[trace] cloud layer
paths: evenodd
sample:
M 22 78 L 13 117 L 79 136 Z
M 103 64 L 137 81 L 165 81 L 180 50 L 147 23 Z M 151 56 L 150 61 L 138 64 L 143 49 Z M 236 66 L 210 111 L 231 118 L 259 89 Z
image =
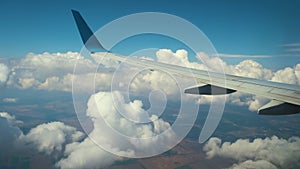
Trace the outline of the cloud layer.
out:
M 155 137 L 168 130 L 171 125 L 154 114 L 148 114 L 143 108 L 143 104 L 141 100 L 126 102 L 123 95 L 118 91 L 112 92 L 98 92 L 89 98 L 86 114 L 92 121 L 92 129 L 88 137 L 84 138 L 84 134 L 73 127 L 60 122 L 52 122 L 38 125 L 30 130 L 28 134 L 24 134 L 19 127 L 22 123 L 9 114 L 4 112 L 0 113 L 1 134 L 8 136 L 0 138 L 0 143 L 10 143 L 9 145 L 0 144 L 0 148 L 4 149 L 17 143 L 21 143 L 47 155 L 58 154 L 60 158 L 56 161 L 56 167 L 63 168 L 95 168 L 107 166 L 118 160 L 122 160 L 121 156 L 134 157 L 147 156 L 147 153 L 155 153 L 165 149 L 167 145 L 174 145 L 174 133 L 168 131 L 161 137 Z M 78 53 L 69 52 L 65 53 L 56 53 L 30 54 L 16 63 L 10 70 L 6 65 L 0 63 L 0 85 L 7 84 L 12 87 L 23 89 L 54 90 L 72 92 L 72 80 L 80 82 L 79 90 L 83 92 L 96 86 L 97 91 L 109 91 L 114 69 L 119 65 L 114 62 L 100 59 L 102 54 L 93 55 L 96 63 L 83 57 Z M 299 168 L 300 139 L 296 136 L 286 140 L 275 136 L 267 139 L 256 139 L 252 141 L 240 139 L 233 143 L 224 142 L 217 138 L 211 138 L 204 148 L 209 159 L 217 156 L 231 158 L 238 162 L 230 168 Z M 260 64 L 252 60 L 245 60 L 236 65 L 229 65 L 220 58 L 210 56 L 204 53 L 198 53 L 196 57 L 203 63 L 189 61 L 187 51 L 183 50 L 172 51 L 167 49 L 161 49 L 156 52 L 158 61 L 203 70 L 223 70 L 228 73 L 235 75 L 300 85 L 300 64 L 274 72 L 265 68 Z M 159 71 L 146 71 L 136 76 L 130 86 L 131 90 L 139 93 L 144 92 L 148 93 L 154 89 L 160 89 L 165 86 L 162 90 L 173 98 L 177 99 L 178 87 L 167 73 L 163 73 Z M 227 97 L 229 103 L 245 106 L 254 111 L 267 102 L 266 98 L 238 92 Z M 209 103 L 211 98 L 202 96 L 197 103 Z M 114 106 L 114 98 L 118 98 L 121 116 Z M 152 124 L 134 123 L 132 121 L 148 121 L 152 121 Z M 2 101 L 11 102 L 17 101 L 12 98 L 8 98 Z M 73 75 L 73 69 L 77 62 L 77 73 Z M 96 69 L 100 60 L 104 67 Z M 119 134 L 130 138 L 125 141 Z M 125 70 L 121 75 L 126 78 Z M 122 86 L 122 82 L 117 85 Z M 113 71 L 110 71 L 113 66 Z
M 33 89 L 47 90 L 72 91 L 72 80 L 81 82 L 77 89 L 83 92 L 96 86 L 96 91 L 110 91 L 111 83 L 114 71 L 118 67 L 118 63 L 102 58 L 105 53 L 97 53 L 92 55 L 95 62 L 86 58 L 75 52 L 59 53 L 46 53 L 40 54 L 35 54 L 31 53 L 14 65 L 10 70 L 4 65 L 0 63 L 0 83 L 4 84 L 8 80 L 7 85 L 23 89 L 35 88 Z M 229 74 L 253 78 L 300 85 L 300 64 L 297 64 L 293 67 L 288 67 L 274 72 L 265 68 L 260 64 L 252 60 L 245 60 L 235 65 L 229 65 L 220 58 L 201 52 L 197 53 L 196 57 L 199 61 L 193 62 L 189 61 L 187 51 L 183 50 L 178 50 L 174 52 L 168 49 L 159 49 L 156 54 L 156 61 L 203 70 L 211 70 L 224 71 Z M 149 93 L 151 90 L 164 87 L 163 91 L 174 98 L 178 98 L 179 90 L 173 79 L 167 74 L 159 71 L 145 72 L 141 73 L 133 79 L 125 79 L 129 76 L 124 72 L 130 72 L 130 66 L 126 70 L 122 71 L 123 75 L 118 75 L 124 79 L 132 82 L 130 86 L 132 91 L 140 93 Z M 265 98 L 237 92 L 228 96 L 228 103 L 242 105 L 247 105 L 251 111 L 255 111 L 268 101 Z M 212 99 L 203 95 L 197 103 L 209 103 Z M 73 74 L 74 67 L 76 64 L 76 73 Z M 7 76 L 11 70 L 10 77 Z M 98 67 L 99 62 L 102 66 Z
M 206 144 L 203 149 L 206 152 L 207 158 L 211 159 L 211 158 L 219 156 L 220 157 L 230 158 L 235 160 L 238 162 L 229 168 L 236 169 L 244 168 L 242 169 L 259 168 L 264 169 L 268 168 L 272 169 L 283 168 L 287 169 L 300 168 L 300 137 L 292 137 L 288 139 L 284 139 L 273 136 L 274 137 L 264 139 L 258 138 L 251 141 L 247 139 L 239 139 L 233 143 L 227 142 L 222 143 L 221 139 L 217 138 L 211 138 Z

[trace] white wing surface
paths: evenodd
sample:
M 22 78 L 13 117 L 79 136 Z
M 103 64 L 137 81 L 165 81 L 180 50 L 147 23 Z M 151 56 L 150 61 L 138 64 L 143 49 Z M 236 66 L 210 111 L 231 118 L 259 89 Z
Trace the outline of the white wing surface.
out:
M 172 74 L 194 79 L 199 83 L 199 86 L 194 86 L 185 90 L 185 93 L 189 94 L 208 95 L 213 95 L 228 94 L 239 91 L 261 96 L 271 99 L 271 102 L 265 105 L 258 110 L 258 114 L 271 115 L 282 115 L 300 113 L 300 87 L 297 85 L 293 85 L 274 82 L 250 78 L 242 77 L 214 72 L 210 72 L 202 70 L 188 68 L 180 66 L 174 65 L 143 59 L 131 57 L 125 57 L 115 54 L 110 54 L 105 57 L 112 59 L 134 65 L 152 69 L 162 70 Z M 72 10 L 73 14 L 82 39 L 87 49 L 93 52 L 98 49 L 102 49 L 107 51 L 96 38 L 81 16 L 77 11 Z

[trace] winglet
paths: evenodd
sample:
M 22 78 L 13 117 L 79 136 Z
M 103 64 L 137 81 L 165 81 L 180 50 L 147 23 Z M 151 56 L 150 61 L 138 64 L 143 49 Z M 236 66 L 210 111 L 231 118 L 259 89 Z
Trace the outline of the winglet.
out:
M 83 18 L 79 12 L 75 10 L 71 10 L 76 23 L 78 29 L 82 40 L 87 49 L 91 52 L 95 52 L 99 50 L 100 49 L 107 51 L 101 44 L 96 37 Z

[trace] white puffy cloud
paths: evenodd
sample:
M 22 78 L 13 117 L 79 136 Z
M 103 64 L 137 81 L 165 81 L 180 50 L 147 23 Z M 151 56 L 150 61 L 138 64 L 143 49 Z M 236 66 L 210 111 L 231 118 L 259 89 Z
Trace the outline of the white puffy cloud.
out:
M 236 65 L 231 68 L 232 70 L 233 75 L 241 76 L 244 77 L 248 77 L 252 78 L 269 80 L 273 75 L 272 71 L 268 69 L 262 68 L 264 67 L 260 64 L 252 60 L 245 60 Z
M 42 83 L 38 85 L 37 86 L 38 89 L 48 90 L 50 91 L 54 90 L 59 91 L 64 91 L 68 92 L 72 91 L 72 81 L 75 81 L 76 87 L 76 91 L 83 92 L 89 89 L 94 89 L 95 86 L 96 91 L 103 90 L 101 91 L 110 89 L 112 74 L 108 73 L 87 73 L 85 74 L 67 74 L 62 77 L 59 77 L 55 76 L 49 77 Z
M 69 143 L 74 142 L 79 140 L 83 137 L 83 133 L 76 130 L 76 128 L 63 124 L 65 123 L 59 122 L 50 122 L 52 123 L 41 124 L 30 130 L 29 133 L 21 137 L 19 139 L 28 144 L 32 144 L 39 152 L 43 152 L 47 154 L 50 154 L 56 151 L 58 152 L 62 151 L 63 147 L 63 145 Z
M 97 145 L 91 140 L 91 139 L 87 138 L 81 142 L 75 142 L 67 145 L 64 154 L 67 158 L 62 159 L 56 163 L 56 167 L 63 169 L 89 168 L 101 168 L 105 166 L 109 166 L 110 165 L 117 160 L 121 160 L 122 158 L 113 155 L 106 151 L 102 149 Z
M 207 158 L 212 158 L 217 156 L 221 157 L 230 158 L 236 160 L 239 164 L 234 164 L 231 168 L 279 168 L 287 168 L 285 169 L 300 168 L 299 158 L 300 159 L 300 137 L 292 137 L 288 139 L 284 139 L 273 136 L 274 137 L 264 139 L 258 138 L 251 141 L 247 139 L 239 139 L 233 143 L 227 142 L 222 143 L 221 139 L 217 138 L 211 138 L 206 144 L 203 149 L 206 152 Z
M 161 49 L 156 52 L 157 61 L 160 62 L 166 63 L 168 64 L 172 64 L 185 67 L 193 68 L 198 69 L 202 69 L 206 70 L 207 67 L 205 65 L 195 62 L 190 62 L 188 59 L 188 55 L 187 51 L 182 49 L 181 50 L 177 50 L 174 54 L 171 49 Z
M 263 160 L 251 161 L 253 160 L 249 160 L 242 162 L 238 164 L 235 164 L 228 169 L 278 169 L 275 165 L 267 161 Z
M 256 111 L 261 107 L 270 101 L 269 99 L 261 96 L 253 95 L 246 93 L 238 92 L 234 92 L 236 93 L 230 94 L 227 98 L 227 102 L 235 105 L 244 106 L 248 106 L 248 109 L 251 111 Z
M 50 91 L 54 90 L 61 91 L 65 91 L 69 92 L 72 91 L 72 80 L 78 81 L 82 82 L 79 90 L 86 91 L 84 90 L 93 88 L 96 83 L 96 90 L 107 90 L 110 86 L 110 81 L 112 73 L 105 70 L 97 69 L 98 63 L 100 63 L 108 68 L 116 64 L 115 62 L 105 59 L 101 59 L 104 53 L 93 54 L 94 61 L 86 58 L 75 52 L 59 53 L 46 53 L 38 54 L 30 53 L 24 58 L 20 60 L 13 66 L 11 74 L 7 83 L 11 86 L 23 89 L 30 89 L 30 88 Z M 74 74 L 74 67 L 76 67 L 76 71 Z M 99 71 L 95 74 L 96 70 Z M 1 81 L 1 75 L 0 77 L 0 83 Z M 1 65 L 0 68 L 1 71 Z
M 298 85 L 300 82 L 300 64 L 297 64 L 295 67 L 295 74 L 298 80 Z
M 172 95 L 179 94 L 179 89 L 177 85 L 176 79 L 173 79 L 173 77 L 166 73 L 158 71 L 154 70 L 156 71 L 149 71 L 140 73 L 137 77 L 134 78 L 130 85 L 130 89 L 136 92 L 142 93 L 144 92 L 148 92 L 156 89 L 159 90 L 160 90 L 169 95 Z
M 40 82 L 34 78 L 22 78 L 18 79 L 18 84 L 20 88 L 25 89 L 32 88 L 37 86 L 42 82 Z
M 201 66 L 198 66 L 194 68 L 199 69 L 211 71 L 216 71 L 220 73 L 224 73 L 222 72 L 226 71 L 227 64 L 221 59 L 220 58 L 211 56 L 203 52 L 200 52 L 196 54 L 196 58 L 200 61 L 202 62 Z M 202 68 L 203 67 L 205 68 Z
M 71 91 L 72 85 L 72 76 L 71 74 L 67 74 L 67 75 L 62 77 L 62 78 L 56 76 L 48 77 L 43 83 L 38 85 L 39 90 L 40 89 L 49 90 L 49 91 L 54 90 L 67 91 Z
M 86 59 L 78 53 L 77 52 L 57 53 L 52 53 L 44 52 L 46 53 L 38 54 L 30 53 L 23 59 L 20 62 L 16 68 L 24 70 L 32 70 L 30 72 L 35 78 L 39 79 L 43 79 L 47 77 L 56 76 L 67 73 L 71 72 L 72 73 L 74 69 L 74 65 L 78 62 L 82 63 L 76 68 L 80 69 L 89 70 L 89 68 L 94 67 L 94 63 L 90 60 Z M 86 67 L 79 67 L 83 65 Z
M 71 143 L 66 146 L 65 157 L 56 164 L 57 167 L 64 168 L 100 168 L 111 164 L 116 160 L 121 160 L 122 158 L 112 154 L 113 153 L 122 156 L 132 157 L 140 155 L 143 155 L 143 153 L 154 152 L 164 148 L 168 143 L 173 141 L 174 137 L 173 132 L 166 132 L 165 130 L 171 126 L 166 122 L 154 115 L 149 116 L 145 114 L 147 112 L 142 109 L 142 102 L 138 100 L 128 103 L 125 102 L 123 96 L 118 92 L 109 93 L 103 92 L 99 92 L 99 93 L 92 95 L 88 102 L 87 116 L 91 118 L 93 122 L 93 129 L 87 138 L 81 142 Z M 153 122 L 152 124 L 134 123 L 128 119 L 141 120 L 147 118 Z M 125 117 L 119 114 L 114 104 L 113 96 L 120 101 L 119 110 L 123 111 Z M 154 137 L 164 131 L 168 134 L 161 137 Z M 123 138 L 124 135 L 130 138 L 127 140 Z M 98 147 L 104 146 L 104 150 Z
M 300 64 L 297 64 L 294 68 L 288 67 L 281 70 L 279 70 L 276 72 L 275 73 L 273 77 L 272 76 L 272 81 L 291 84 L 296 84 L 300 85 Z
M 64 77 L 68 74 L 72 74 L 74 70 L 74 67 L 76 64 L 78 72 L 83 73 L 90 71 L 91 69 L 95 70 L 97 65 L 90 60 L 85 58 L 78 53 L 74 52 L 60 53 L 50 53 L 44 52 L 46 53 L 39 54 L 29 53 L 26 57 L 22 59 L 12 68 L 12 72 L 9 78 L 8 84 L 12 86 L 24 89 L 31 88 L 38 88 L 46 90 L 49 89 L 45 87 L 50 87 L 49 90 L 54 90 L 46 83 L 50 83 L 54 81 L 63 84 L 55 84 L 58 85 L 67 85 L 61 89 L 65 90 L 70 85 L 64 82 Z
M 0 86 L 1 86 L 6 83 L 7 79 L 8 79 L 9 69 L 5 64 L 0 63 Z

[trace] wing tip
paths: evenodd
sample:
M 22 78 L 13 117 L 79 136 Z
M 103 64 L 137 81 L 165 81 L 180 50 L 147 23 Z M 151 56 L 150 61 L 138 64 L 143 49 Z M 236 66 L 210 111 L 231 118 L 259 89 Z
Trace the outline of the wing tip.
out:
M 105 51 L 109 51 L 107 49 L 103 47 L 103 46 L 99 41 L 93 32 L 87 24 L 83 17 L 81 16 L 80 12 L 74 9 L 71 9 L 71 11 L 78 29 L 81 37 L 82 41 L 87 49 L 92 52 L 98 51 L 100 49 Z

